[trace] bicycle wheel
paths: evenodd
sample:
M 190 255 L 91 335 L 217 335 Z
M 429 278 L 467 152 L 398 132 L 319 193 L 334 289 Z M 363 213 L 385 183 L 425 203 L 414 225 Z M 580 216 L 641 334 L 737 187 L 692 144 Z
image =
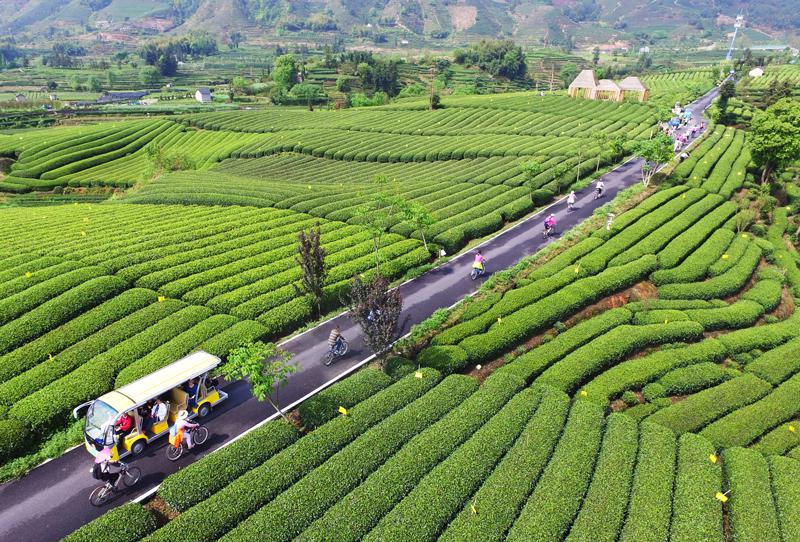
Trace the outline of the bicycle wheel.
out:
M 329 366 L 332 362 L 335 356 L 333 352 L 329 350 L 323 357 L 323 361 L 325 366 Z
M 338 356 L 343 356 L 347 353 L 349 346 L 347 342 L 343 340 L 339 349 L 337 353 Z
M 123 484 L 127 487 L 131 487 L 137 483 L 141 477 L 141 471 L 138 467 L 130 467 L 123 473 L 122 478 Z
M 113 494 L 113 491 L 104 485 L 94 489 L 90 496 L 90 503 L 94 506 L 98 507 L 102 506 L 107 502 L 108 502 Z
M 184 449 L 182 444 L 176 447 L 171 444 L 166 447 L 166 454 L 167 458 L 171 461 L 175 461 L 179 459 L 182 455 Z
M 195 445 L 202 445 L 207 439 L 209 435 L 209 430 L 205 427 L 201 426 L 194 430 L 192 434 L 192 438 Z

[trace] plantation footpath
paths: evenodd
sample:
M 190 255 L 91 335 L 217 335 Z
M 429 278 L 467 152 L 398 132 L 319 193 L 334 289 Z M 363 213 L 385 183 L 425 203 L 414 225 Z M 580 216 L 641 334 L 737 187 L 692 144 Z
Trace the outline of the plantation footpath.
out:
M 138 211 L 148 206 L 115 204 L 101 207 L 128 214 L 131 224 L 154 223 L 153 236 L 142 238 L 140 228 L 137 232 L 135 251 L 125 247 L 136 230 L 133 226 L 127 232 L 124 217 L 105 210 L 86 215 L 88 225 L 103 220 L 101 229 L 119 228 L 113 236 L 89 236 L 89 231 L 57 221 L 47 226 L 52 239 L 44 248 L 55 253 L 75 249 L 64 247 L 58 233 L 70 227 L 77 229 L 71 233 L 90 242 L 83 250 L 87 259 L 104 253 L 117 274 L 133 281 L 143 280 L 142 287 L 164 286 L 174 279 L 183 284 L 183 272 L 160 275 L 158 270 L 143 275 L 140 270 L 151 269 L 138 263 L 174 257 L 165 252 L 165 246 L 175 246 L 175 259 L 165 269 L 182 265 L 181 242 L 204 238 L 203 246 L 216 248 L 211 226 L 207 232 L 192 225 L 184 230 L 160 226 L 177 210 L 168 204 L 151 205 L 147 219 Z M 57 538 L 97 515 L 85 498 L 92 481 L 84 471 L 88 462 L 84 450 L 75 450 L 33 471 L 25 479 L 5 485 L 1 490 L 3 536 L 39 535 L 42 540 Z M 402 318 L 404 330 L 430 315 L 435 309 L 452 304 L 476 287 L 468 278 L 470 259 L 467 255 L 401 286 L 407 306 Z M 354 354 L 331 368 L 324 368 L 319 363 L 332 321 L 290 341 L 285 347 L 295 352 L 303 369 L 282 393 L 284 404 L 300 398 L 363 358 L 363 346 L 353 325 L 347 320 L 342 326 L 344 335 L 351 341 Z M 492 270 L 507 267 L 542 246 L 540 216 L 536 216 L 488 242 L 482 247 Z M 241 383 L 230 386 L 231 398 L 209 423 L 212 434 L 212 446 L 260 421 L 268 412 L 249 397 Z M 208 289 L 193 302 L 209 303 L 215 299 L 245 317 L 257 319 L 241 321 L 243 326 L 271 325 L 270 308 L 263 311 L 256 304 L 238 303 L 223 290 L 208 298 L 213 291 Z M 176 465 L 167 466 L 162 454 L 150 451 L 137 463 L 147 475 L 136 489 L 140 491 L 163 479 Z M 185 212 L 198 217 L 200 223 L 218 220 L 224 229 L 225 209 L 229 209 L 245 221 L 250 212 L 256 229 L 261 227 L 264 209 L 253 208 L 245 213 L 232 207 L 214 208 L 219 217 L 205 215 L 206 207 L 187 207 Z M 558 209 L 559 229 L 564 231 L 586 218 L 600 202 L 591 201 L 591 194 L 586 191 L 580 195 L 576 211 L 568 214 L 562 209 Z M 606 176 L 610 199 L 619 190 L 639 181 L 639 163 L 630 162 Z M 118 378 L 133 378 L 142 370 L 151 370 L 159 357 L 151 356 L 123 369 Z M 191 342 L 188 336 L 164 347 L 160 352 L 179 351 Z M 208 271 L 192 269 L 191 275 L 209 273 L 208 280 L 214 280 L 216 262 Z M 267 286 L 266 282 L 250 292 L 255 300 Z M 204 305 L 188 305 L 201 318 Z M 178 300 L 168 299 L 155 303 L 156 307 L 172 304 Z M 221 247 L 220 251 L 231 249 L 231 265 L 238 265 L 232 258 L 236 247 Z M 163 230 L 170 230 L 171 239 L 161 239 Z M 699 106 L 705 107 L 711 99 L 707 96 Z M 12 241 L 16 243 L 28 242 L 22 237 Z M 283 215 L 284 220 L 297 220 L 289 215 Z M 119 256 L 114 256 L 114 246 L 119 247 Z M 161 340 L 176 336 L 173 332 Z M 335 226 L 336 231 L 349 226 Z M 186 288 L 185 292 L 200 292 Z

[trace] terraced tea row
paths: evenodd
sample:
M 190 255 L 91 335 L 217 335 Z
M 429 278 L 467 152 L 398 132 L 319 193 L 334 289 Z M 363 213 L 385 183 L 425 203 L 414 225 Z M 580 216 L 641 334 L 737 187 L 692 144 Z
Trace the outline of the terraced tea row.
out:
M 258 139 L 257 135 L 228 132 L 206 132 L 190 129 L 169 120 L 104 123 L 81 129 L 56 128 L 32 132 L 6 139 L 0 139 L 0 154 L 15 154 L 18 160 L 13 163 L 9 176 L 3 178 L 1 189 L 12 191 L 42 190 L 60 186 L 86 186 L 105 185 L 126 187 L 144 180 L 146 174 L 157 166 L 147 151 L 158 149 L 165 155 L 178 153 L 188 163 L 183 166 L 192 169 L 205 169 L 230 155 L 232 151 Z
M 529 189 L 461 182 L 418 180 L 397 183 L 388 187 L 371 182 L 352 182 L 341 176 L 339 182 L 301 184 L 278 181 L 268 181 L 209 172 L 198 178 L 197 174 L 185 173 L 165 176 L 136 193 L 121 200 L 124 203 L 198 204 L 205 205 L 256 205 L 289 209 L 332 220 L 345 221 L 351 224 L 365 223 L 364 207 L 377 192 L 384 190 L 395 191 L 409 201 L 423 205 L 430 210 L 436 221 L 424 229 L 425 237 L 445 247 L 448 253 L 458 249 L 471 239 L 478 238 L 497 230 L 505 223 L 523 216 L 537 205 L 552 200 L 553 193 L 546 190 L 535 192 L 533 201 Z M 403 236 L 421 239 L 421 231 L 411 223 L 402 221 L 402 217 L 394 217 L 389 231 Z M 343 175 L 347 173 L 345 167 L 336 167 L 334 171 Z M 311 171 L 300 166 L 296 170 Z

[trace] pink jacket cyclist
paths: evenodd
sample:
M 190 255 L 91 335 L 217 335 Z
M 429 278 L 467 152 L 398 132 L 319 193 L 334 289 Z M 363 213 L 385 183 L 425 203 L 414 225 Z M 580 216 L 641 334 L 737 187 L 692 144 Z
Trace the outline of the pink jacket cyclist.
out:
M 475 257 L 474 263 L 473 264 L 473 268 L 479 269 L 483 270 L 484 268 L 485 263 L 485 259 L 479 250 L 478 252 L 477 250 Z

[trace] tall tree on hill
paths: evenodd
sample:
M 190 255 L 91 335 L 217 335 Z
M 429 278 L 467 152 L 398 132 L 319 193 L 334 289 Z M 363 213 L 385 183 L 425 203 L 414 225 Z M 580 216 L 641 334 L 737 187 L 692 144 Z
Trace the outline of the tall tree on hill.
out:
M 349 316 L 361 327 L 366 345 L 378 356 L 386 352 L 396 338 L 399 319 L 402 311 L 402 297 L 398 289 L 390 289 L 389 280 L 377 273 L 373 279 L 366 282 L 356 275 L 351 283 L 349 306 Z
M 297 70 L 298 70 L 295 58 L 292 54 L 287 54 L 278 57 L 275 61 L 275 64 L 272 73 L 272 78 L 276 85 L 288 91 L 297 81 Z
M 321 228 L 318 221 L 315 228 L 310 229 L 308 233 L 301 230 L 298 234 L 298 244 L 296 261 L 300 265 L 302 273 L 300 287 L 294 286 L 298 294 L 304 293 L 313 296 L 317 309 L 318 316 L 322 316 L 322 309 L 325 281 L 327 277 L 326 250 L 321 244 Z
M 761 171 L 761 183 L 767 183 L 774 174 L 780 171 L 800 156 L 800 102 L 789 99 L 783 99 L 763 112 L 757 110 L 751 124 L 751 135 L 749 142 L 753 159 Z

